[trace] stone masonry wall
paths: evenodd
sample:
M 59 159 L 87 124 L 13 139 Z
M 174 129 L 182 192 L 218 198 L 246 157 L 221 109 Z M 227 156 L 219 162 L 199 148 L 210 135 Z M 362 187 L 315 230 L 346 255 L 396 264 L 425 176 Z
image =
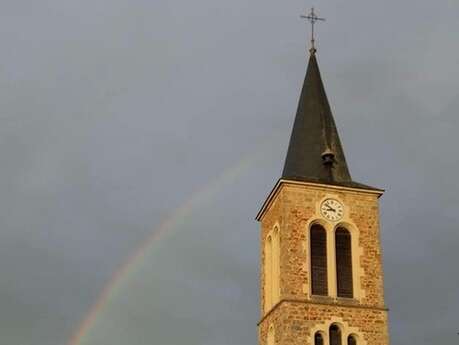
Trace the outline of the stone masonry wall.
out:
M 328 333 L 328 329 L 331 324 L 338 324 L 342 330 L 343 345 L 345 345 L 347 337 L 349 334 L 358 335 L 358 344 L 367 345 L 389 345 L 389 340 L 387 326 L 387 312 L 383 310 L 374 310 L 366 308 L 358 308 L 329 305 L 312 304 L 300 302 L 283 302 L 262 321 L 259 327 L 259 345 L 267 345 L 267 335 L 269 326 L 274 324 L 275 334 L 275 344 L 288 345 L 308 345 L 313 344 L 314 335 L 316 331 L 321 331 L 326 337 Z M 325 340 L 324 344 L 328 344 Z
M 280 303 L 263 318 L 259 329 L 260 345 L 265 345 L 266 331 L 271 323 L 275 324 L 276 344 L 309 344 L 311 328 L 330 322 L 335 318 L 340 318 L 351 327 L 357 327 L 364 337 L 363 342 L 373 345 L 388 345 L 387 324 L 387 314 L 384 303 L 382 259 L 380 244 L 378 195 L 360 191 L 353 191 L 317 185 L 308 185 L 284 183 L 280 188 L 261 220 L 261 299 L 260 303 L 262 318 L 268 311 L 263 310 L 264 302 L 263 288 L 264 284 L 264 241 L 268 232 L 273 228 L 275 224 L 279 224 L 280 232 Z M 358 232 L 360 283 L 361 297 L 357 300 L 349 300 L 326 297 L 319 299 L 309 296 L 309 246 L 307 242 L 308 226 L 312 220 L 320 220 L 319 203 L 326 197 L 335 197 L 343 202 L 346 212 L 345 221 L 353 224 Z

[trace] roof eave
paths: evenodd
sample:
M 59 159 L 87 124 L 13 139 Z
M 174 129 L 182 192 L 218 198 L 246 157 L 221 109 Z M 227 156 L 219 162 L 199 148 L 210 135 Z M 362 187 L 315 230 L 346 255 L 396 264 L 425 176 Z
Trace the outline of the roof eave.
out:
M 280 189 L 283 184 L 287 184 L 308 186 L 319 187 L 323 188 L 324 187 L 331 189 L 338 190 L 351 191 L 371 194 L 375 194 L 378 198 L 382 196 L 385 190 L 364 185 L 361 185 L 361 187 L 350 187 L 341 185 L 337 183 L 335 184 L 328 184 L 308 181 L 304 180 L 300 180 L 280 178 L 276 183 L 261 207 L 255 218 L 257 221 L 261 221 L 264 215 L 268 209 L 272 201 Z

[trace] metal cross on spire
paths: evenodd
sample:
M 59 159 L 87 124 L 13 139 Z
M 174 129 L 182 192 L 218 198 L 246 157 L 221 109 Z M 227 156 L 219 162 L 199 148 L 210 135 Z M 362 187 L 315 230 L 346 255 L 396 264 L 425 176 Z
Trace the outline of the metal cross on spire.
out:
M 308 15 L 302 15 L 300 16 L 301 18 L 309 20 L 311 24 L 311 50 L 310 48 L 311 53 L 315 53 L 316 49 L 315 48 L 314 26 L 317 21 L 325 21 L 325 18 L 321 18 L 316 15 L 314 11 L 314 9 L 312 6 L 311 11 Z

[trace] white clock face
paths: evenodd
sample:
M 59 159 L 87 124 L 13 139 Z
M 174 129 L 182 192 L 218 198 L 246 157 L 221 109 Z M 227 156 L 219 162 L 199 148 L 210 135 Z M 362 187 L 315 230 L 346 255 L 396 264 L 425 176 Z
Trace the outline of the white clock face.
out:
M 338 201 L 334 199 L 327 199 L 322 202 L 322 203 L 320 207 L 320 210 L 323 217 L 331 221 L 338 221 L 343 218 L 344 212 L 344 208 L 343 204 Z

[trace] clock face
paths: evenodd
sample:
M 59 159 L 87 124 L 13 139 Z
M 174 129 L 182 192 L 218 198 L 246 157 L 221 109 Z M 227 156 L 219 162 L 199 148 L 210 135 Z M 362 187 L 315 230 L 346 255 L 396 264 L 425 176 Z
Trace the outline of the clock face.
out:
M 322 203 L 320 207 L 320 210 L 323 217 L 331 221 L 338 221 L 343 218 L 344 212 L 344 208 L 343 204 L 338 201 L 334 199 L 327 199 L 322 202 Z

